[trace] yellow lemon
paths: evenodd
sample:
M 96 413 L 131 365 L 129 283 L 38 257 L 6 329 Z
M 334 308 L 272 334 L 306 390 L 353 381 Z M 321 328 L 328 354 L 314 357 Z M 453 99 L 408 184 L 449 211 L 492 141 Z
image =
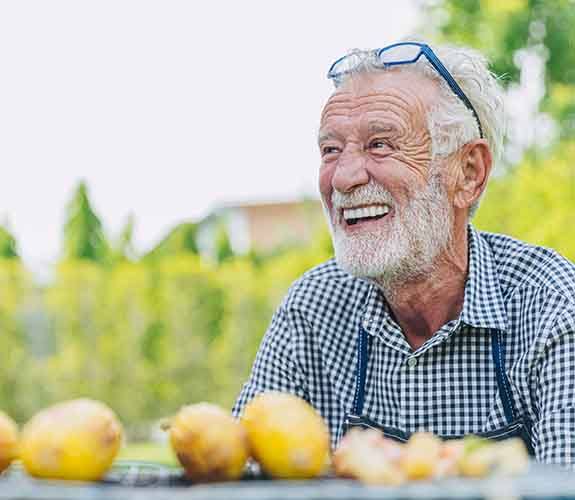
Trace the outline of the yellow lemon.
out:
M 241 476 L 249 454 L 246 434 L 241 424 L 230 415 L 218 406 L 207 403 L 201 403 L 183 407 L 169 423 L 170 441 L 178 459 L 184 468 L 187 476 L 194 481 L 212 481 L 237 479 Z
M 18 452 L 18 430 L 16 424 L 9 416 L 2 412 L 0 412 L 0 472 L 5 470 L 17 456 Z
M 20 457 L 27 472 L 33 476 L 43 478 L 82 480 L 97 480 L 103 477 L 115 459 L 121 443 L 122 435 L 122 427 L 112 410 L 100 402 L 88 399 L 79 399 L 57 404 L 39 412 L 23 427 L 21 438 Z
M 246 428 L 252 454 L 265 472 L 273 477 L 288 479 L 300 479 L 316 477 L 326 470 L 329 460 L 329 433 L 325 422 L 316 410 L 302 399 L 290 394 L 274 392 L 269 392 L 255 397 L 245 408 L 242 421 Z

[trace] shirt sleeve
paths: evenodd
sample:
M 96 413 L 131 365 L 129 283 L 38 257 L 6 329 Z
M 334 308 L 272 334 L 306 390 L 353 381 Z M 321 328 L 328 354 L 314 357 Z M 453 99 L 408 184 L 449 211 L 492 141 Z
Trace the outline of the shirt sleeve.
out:
M 281 306 L 273 316 L 271 323 L 261 343 L 248 381 L 244 385 L 232 411 L 233 415 L 237 417 L 241 415 L 246 404 L 256 395 L 263 392 L 274 391 L 286 392 L 294 394 L 309 402 L 309 397 L 305 389 L 305 377 L 302 369 L 297 360 L 294 347 L 296 340 L 296 332 L 300 330 L 300 325 L 295 324 L 299 315 L 290 314 Z
M 575 468 L 575 315 L 573 311 L 569 310 L 559 316 L 552 335 L 547 341 L 538 365 L 534 391 L 539 417 L 532 430 L 534 446 L 537 460 L 544 463 L 557 464 Z

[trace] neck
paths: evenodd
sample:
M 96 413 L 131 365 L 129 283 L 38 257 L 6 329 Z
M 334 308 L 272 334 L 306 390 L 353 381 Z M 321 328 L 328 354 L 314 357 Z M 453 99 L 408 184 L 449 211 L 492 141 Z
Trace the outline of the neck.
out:
M 419 279 L 411 282 L 398 284 L 392 287 L 382 288 L 387 301 L 410 346 L 415 350 L 425 343 L 442 326 L 449 321 L 457 318 L 463 307 L 464 291 L 468 265 L 468 252 L 466 230 L 461 235 L 452 241 L 448 248 L 441 253 L 435 261 L 433 269 Z

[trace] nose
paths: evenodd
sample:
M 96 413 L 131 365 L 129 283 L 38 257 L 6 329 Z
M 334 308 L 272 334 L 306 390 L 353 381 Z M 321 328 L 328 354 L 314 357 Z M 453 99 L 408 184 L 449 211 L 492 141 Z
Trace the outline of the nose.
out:
M 369 175 L 365 164 L 366 160 L 359 151 L 344 151 L 340 157 L 332 179 L 332 185 L 334 189 L 342 193 L 348 193 L 357 187 L 369 183 Z

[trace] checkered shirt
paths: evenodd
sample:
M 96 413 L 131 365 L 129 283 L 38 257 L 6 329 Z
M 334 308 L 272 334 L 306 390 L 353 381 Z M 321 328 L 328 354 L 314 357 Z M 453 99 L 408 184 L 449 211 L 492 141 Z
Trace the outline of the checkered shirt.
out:
M 310 270 L 294 283 L 275 314 L 259 348 L 249 379 L 242 389 L 233 411 L 239 416 L 245 404 L 257 393 L 273 390 L 293 393 L 305 399 L 319 411 L 329 425 L 333 448 L 339 442 L 344 416 L 352 411 L 356 381 L 357 339 L 361 324 L 373 338 L 367 368 L 364 416 L 378 423 L 410 432 L 425 430 L 445 436 L 489 431 L 507 425 L 497 383 L 491 348 L 491 329 L 500 329 L 504 347 L 506 372 L 509 379 L 516 413 L 531 421 L 531 439 L 539 462 L 575 465 L 575 265 L 550 249 L 532 246 L 503 235 L 475 231 L 470 225 L 468 232 L 469 250 L 469 272 L 465 287 L 463 310 L 458 318 L 447 323 L 415 351 L 410 347 L 390 312 L 381 291 L 370 282 L 353 277 L 339 268 L 333 259 Z

